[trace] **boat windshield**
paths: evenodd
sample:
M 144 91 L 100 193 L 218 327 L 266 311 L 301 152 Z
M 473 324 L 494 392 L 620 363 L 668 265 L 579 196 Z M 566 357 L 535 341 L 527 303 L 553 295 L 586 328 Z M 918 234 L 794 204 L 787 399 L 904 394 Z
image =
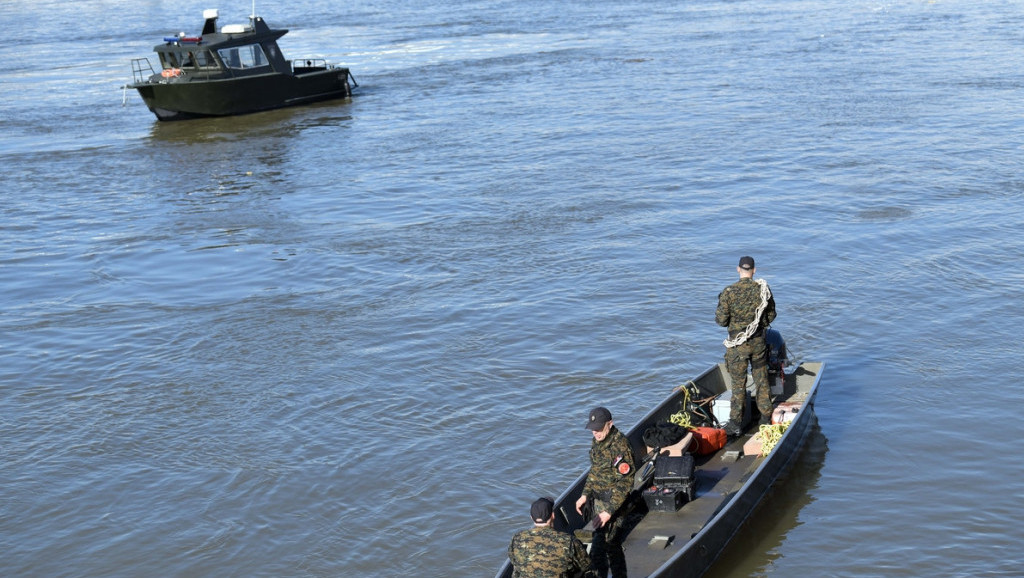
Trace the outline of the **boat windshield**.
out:
M 225 65 L 233 69 L 239 69 L 269 66 L 269 62 L 260 44 L 252 44 L 244 46 L 220 49 L 218 53 Z
M 161 52 L 159 55 L 163 69 L 217 69 L 219 65 L 209 50 L 189 50 L 191 51 L 169 52 Z
M 217 68 L 218 66 L 216 61 L 208 50 L 200 50 L 187 53 L 183 67 L 189 66 L 201 69 Z
M 179 68 L 180 66 L 177 54 L 168 52 L 162 52 L 158 54 L 161 61 L 162 68 L 166 69 L 175 68 Z

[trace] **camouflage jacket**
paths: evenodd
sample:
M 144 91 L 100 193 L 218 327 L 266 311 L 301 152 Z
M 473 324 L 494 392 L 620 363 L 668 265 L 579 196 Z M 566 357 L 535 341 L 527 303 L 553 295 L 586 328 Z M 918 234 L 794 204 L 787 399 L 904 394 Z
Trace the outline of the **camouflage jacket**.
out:
M 631 491 L 635 473 L 635 462 L 630 441 L 613 425 L 608 435 L 602 442 L 593 439 L 590 451 L 591 467 L 584 486 L 583 493 L 593 500 L 594 514 L 605 510 L 614 515 L 623 504 Z M 629 464 L 629 471 L 625 474 L 619 473 L 618 464 L 624 461 Z
M 760 285 L 750 278 L 743 278 L 724 289 L 719 295 L 718 305 L 716 311 L 716 324 L 728 328 L 730 338 L 741 332 L 754 320 L 757 310 L 761 303 Z M 769 296 L 768 303 L 761 317 L 759 329 L 768 326 L 776 317 L 775 301 L 769 288 Z
M 573 535 L 555 530 L 549 526 L 539 526 L 529 529 L 523 530 L 515 534 L 508 548 L 508 555 L 513 567 L 513 578 L 570 578 L 579 576 L 590 569 L 590 559 L 583 544 Z

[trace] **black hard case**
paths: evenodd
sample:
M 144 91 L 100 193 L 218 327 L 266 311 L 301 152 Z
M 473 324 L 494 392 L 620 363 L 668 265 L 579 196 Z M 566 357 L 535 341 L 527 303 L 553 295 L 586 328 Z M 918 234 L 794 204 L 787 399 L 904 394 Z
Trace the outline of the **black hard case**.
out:
M 694 499 L 695 493 L 694 458 L 689 453 L 681 456 L 658 456 L 655 463 L 655 473 L 652 481 L 652 485 L 643 491 L 643 497 L 650 511 L 676 511 L 685 503 Z
M 647 506 L 650 511 L 656 511 L 673 512 L 679 509 L 689 498 L 687 491 L 682 488 L 665 488 L 654 486 L 644 490 L 643 495 L 644 500 Z
M 682 487 L 692 483 L 694 478 L 694 457 L 690 454 L 685 454 L 681 456 L 658 456 L 655 462 L 655 473 L 653 479 L 654 485 L 661 487 Z

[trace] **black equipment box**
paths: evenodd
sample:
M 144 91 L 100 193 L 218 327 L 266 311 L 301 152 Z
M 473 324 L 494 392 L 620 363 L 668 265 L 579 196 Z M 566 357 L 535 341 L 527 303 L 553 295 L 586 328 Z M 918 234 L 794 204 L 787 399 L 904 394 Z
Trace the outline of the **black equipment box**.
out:
M 673 488 L 656 486 L 652 486 L 644 490 L 643 495 L 645 503 L 650 511 L 675 512 L 688 500 L 688 494 L 686 490 L 681 488 Z
M 681 456 L 657 456 L 655 463 L 655 470 L 652 485 L 643 491 L 643 496 L 649 510 L 674 512 L 687 502 L 694 499 L 695 494 L 694 457 L 688 453 Z
M 653 483 L 657 486 L 680 487 L 693 483 L 695 466 L 692 454 L 685 454 L 681 456 L 658 456 L 655 462 L 655 471 L 653 479 Z

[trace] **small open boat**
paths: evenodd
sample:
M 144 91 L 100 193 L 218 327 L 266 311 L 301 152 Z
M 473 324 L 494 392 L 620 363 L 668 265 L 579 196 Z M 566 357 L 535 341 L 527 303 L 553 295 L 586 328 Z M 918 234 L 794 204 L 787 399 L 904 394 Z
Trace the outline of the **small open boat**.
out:
M 334 66 L 319 58 L 285 60 L 276 41 L 289 31 L 282 29 L 271 30 L 262 18 L 252 14 L 248 24 L 226 25 L 217 30 L 218 10 L 204 10 L 204 25 L 200 34 L 189 36 L 184 33 L 164 38 L 164 42 L 154 47 L 162 68 L 157 74 L 147 58 L 132 59 L 133 83 L 124 87 L 137 90 L 147 106 L 159 120 L 176 120 L 203 117 L 234 115 L 348 97 L 356 84 L 348 68 Z
M 764 456 L 760 452 L 742 453 L 756 445 L 760 434 L 758 425 L 747 425 L 742 435 L 710 454 L 695 456 L 694 485 L 688 500 L 678 509 L 648 509 L 645 499 L 636 499 L 637 507 L 627 520 L 628 534 L 623 545 L 630 577 L 684 578 L 701 576 L 707 571 L 777 479 L 799 452 L 815 420 L 814 402 L 824 363 L 804 362 L 785 372 L 781 393 L 773 396 L 777 407 L 776 414 L 786 421 L 784 432 Z M 731 381 L 724 364 L 718 364 L 676 391 L 626 433 L 639 462 L 649 452 L 643 434 L 658 424 L 669 422 L 672 415 L 691 407 L 695 396 L 708 400 L 730 391 Z M 586 478 L 586 472 L 556 500 L 555 528 L 570 532 L 583 528 L 588 522 L 575 511 L 575 503 L 581 494 Z M 507 561 L 497 574 L 497 578 L 506 578 L 512 575 L 511 563 Z

